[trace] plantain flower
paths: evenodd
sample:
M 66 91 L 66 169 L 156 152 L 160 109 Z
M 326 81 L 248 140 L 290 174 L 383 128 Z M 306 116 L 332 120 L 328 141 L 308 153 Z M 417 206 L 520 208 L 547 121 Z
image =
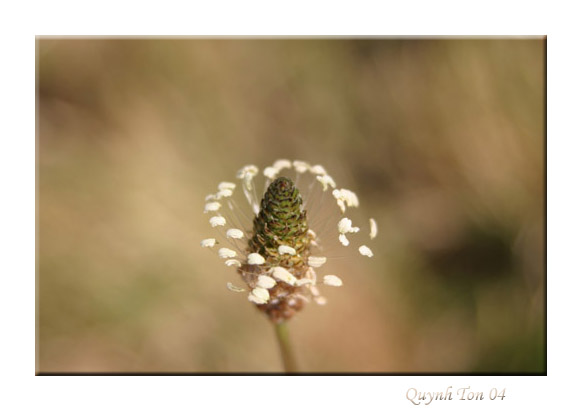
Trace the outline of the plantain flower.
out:
M 319 285 L 338 287 L 343 285 L 341 278 L 322 270 L 332 256 L 325 254 L 339 244 L 341 252 L 358 247 L 358 256 L 373 257 L 372 249 L 358 241 L 350 241 L 363 234 L 348 216 L 350 209 L 360 206 L 357 195 L 349 189 L 337 187 L 336 182 L 321 165 L 311 165 L 305 161 L 279 159 L 259 173 L 259 168 L 254 165 L 244 166 L 235 174 L 240 183 L 220 182 L 216 192 L 206 196 L 203 212 L 211 215 L 209 219 L 210 226 L 217 232 L 211 237 L 202 240 L 201 246 L 210 250 L 223 241 L 227 247 L 218 248 L 218 256 L 224 260 L 225 265 L 236 267 L 242 287 L 229 282 L 226 287 L 233 292 L 247 293 L 248 300 L 277 324 L 289 319 L 311 301 L 321 304 L 326 304 L 326 298 L 320 294 Z M 375 219 L 369 219 L 371 241 L 377 236 L 378 230 Z M 332 209 L 321 210 L 323 202 L 330 202 Z M 326 233 L 336 232 L 326 245 Z M 319 281 L 317 271 L 323 275 Z

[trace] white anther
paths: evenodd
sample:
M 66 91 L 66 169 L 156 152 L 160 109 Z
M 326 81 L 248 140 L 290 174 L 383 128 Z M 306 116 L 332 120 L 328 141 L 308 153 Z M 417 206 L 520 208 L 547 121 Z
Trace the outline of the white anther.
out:
M 372 257 L 373 255 L 371 249 L 364 245 L 363 245 L 359 247 L 359 251 L 361 255 L 369 257 Z
M 232 284 L 233 283 L 229 282 L 227 283 L 227 287 L 230 291 L 237 292 L 244 292 L 247 290 L 245 289 Z
M 277 175 L 279 172 L 279 170 L 274 167 L 266 167 L 263 172 L 264 176 L 265 176 L 270 179 L 275 179 Z
M 219 182 L 218 189 L 219 191 L 226 190 L 231 190 L 231 191 L 235 189 L 236 185 L 235 183 L 227 182 L 221 182 L 220 184 Z
M 228 266 L 234 266 L 241 267 L 241 262 L 239 260 L 233 259 L 229 259 L 225 261 L 225 264 Z
M 269 300 L 269 293 L 266 289 L 262 288 L 255 288 L 250 292 L 248 296 L 248 300 L 254 303 L 259 304 L 264 304 L 268 302 Z
M 352 221 L 349 219 L 345 217 L 341 219 L 338 224 L 338 232 L 342 234 L 349 233 L 352 225 Z
M 321 176 L 319 175 L 315 178 L 322 184 L 323 188 L 323 191 L 327 191 L 328 187 L 329 186 L 333 188 L 336 188 L 336 184 L 334 180 L 328 175 L 323 175 Z
M 334 275 L 325 275 L 323 279 L 324 284 L 331 286 L 339 287 L 343 284 L 342 280 L 338 277 Z
M 307 171 L 310 167 L 310 166 L 307 162 L 296 160 L 292 162 L 295 169 L 298 173 L 303 173 Z
M 207 213 L 211 211 L 217 211 L 220 209 L 221 205 L 219 202 L 212 202 L 205 204 L 204 211 L 204 213 Z
M 377 236 L 378 230 L 377 224 L 375 220 L 372 218 L 369 219 L 370 225 L 370 238 L 373 239 Z
M 339 235 L 339 239 L 340 243 L 344 246 L 348 246 L 349 245 L 349 241 L 344 233 Z
M 271 271 L 274 278 L 281 281 L 291 285 L 294 286 L 297 281 L 296 277 L 292 275 L 289 271 L 282 267 L 277 266 L 279 267 L 274 267 Z
M 226 234 L 227 238 L 240 239 L 244 237 L 244 232 L 238 229 L 233 228 L 228 230 L 227 230 Z
M 258 168 L 254 165 L 248 165 L 246 166 L 245 166 L 237 172 L 237 178 L 244 180 L 245 187 L 249 192 L 253 188 L 251 183 L 253 178 L 258 172 Z
M 233 258 L 237 255 L 236 251 L 226 248 L 220 248 L 218 252 L 220 258 L 226 259 L 227 258 Z
M 216 200 L 216 194 L 210 194 L 205 197 L 205 202 L 208 202 L 210 200 Z
M 322 265 L 326 263 L 327 259 L 326 257 L 321 257 L 312 256 L 308 257 L 308 265 L 315 268 L 321 267 Z
M 216 243 L 216 239 L 212 238 L 206 238 L 208 239 L 203 239 L 201 242 L 201 246 L 205 248 L 210 248 L 214 247 Z
M 284 245 L 280 245 L 278 248 L 278 252 L 280 255 L 287 254 L 292 255 L 296 255 L 296 251 L 294 248 Z
M 319 165 L 315 165 L 310 168 L 310 172 L 317 175 L 327 175 L 327 173 L 323 166 Z
M 257 253 L 252 253 L 247 256 L 247 260 L 248 264 L 255 265 L 260 265 L 265 263 L 265 258 L 259 254 Z
M 223 226 L 226 224 L 226 220 L 224 217 L 220 216 L 212 216 L 209 221 L 212 227 Z
M 270 289 L 276 285 L 276 281 L 272 278 L 268 276 L 264 275 L 259 275 L 257 281 L 256 286 L 261 288 Z
M 231 189 L 221 189 L 216 195 L 216 199 L 220 199 L 225 198 L 232 196 L 233 192 Z
M 279 171 L 280 171 L 285 168 L 291 168 L 292 166 L 292 162 L 286 159 L 279 159 L 274 162 L 273 167 Z

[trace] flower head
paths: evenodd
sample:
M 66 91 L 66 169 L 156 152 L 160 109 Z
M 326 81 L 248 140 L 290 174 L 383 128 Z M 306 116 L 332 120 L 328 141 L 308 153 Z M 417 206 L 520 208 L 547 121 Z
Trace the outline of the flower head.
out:
M 344 283 L 338 276 L 325 273 L 319 282 L 317 273 L 330 257 L 325 255 L 326 247 L 323 243 L 323 234 L 331 229 L 336 233 L 334 242 L 345 250 L 352 249 L 350 240 L 359 235 L 360 230 L 347 215 L 348 208 L 359 207 L 359 202 L 355 193 L 345 188 L 338 188 L 335 181 L 320 164 L 312 166 L 304 161 L 280 159 L 264 169 L 261 175 L 256 165 L 246 165 L 235 174 L 240 183 L 222 182 L 217 186 L 217 192 L 206 196 L 203 212 L 212 214 L 208 223 L 220 234 L 203 240 L 200 246 L 211 249 L 220 242 L 217 238 L 221 238 L 230 246 L 218 248 L 218 256 L 225 260 L 226 265 L 236 267 L 244 287 L 228 284 L 228 289 L 236 292 L 247 291 L 249 299 L 275 323 L 290 318 L 311 300 L 323 305 L 326 301 L 316 285 L 339 287 Z M 333 212 L 327 210 L 323 219 L 318 219 L 317 212 L 323 197 L 329 199 L 334 206 Z M 373 257 L 370 247 L 361 244 L 358 249 L 362 256 Z M 378 230 L 375 220 L 370 218 L 370 239 L 376 237 Z M 258 199 L 258 186 L 255 182 L 255 178 L 265 180 L 263 195 Z M 250 207 L 245 209 L 236 199 L 239 195 Z M 305 187 L 300 194 L 298 181 Z

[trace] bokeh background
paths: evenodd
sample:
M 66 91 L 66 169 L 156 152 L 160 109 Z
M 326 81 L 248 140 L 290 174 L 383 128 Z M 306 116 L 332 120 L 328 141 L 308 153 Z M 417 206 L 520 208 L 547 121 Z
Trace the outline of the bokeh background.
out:
M 337 265 L 346 286 L 327 291 L 327 306 L 310 305 L 289 324 L 302 371 L 311 372 L 546 373 L 544 176 L 545 40 L 541 38 L 515 39 L 83 39 L 38 38 L 37 43 L 37 214 L 37 372 L 278 372 L 282 369 L 272 327 L 244 297 L 225 290 L 226 281 L 236 281 L 236 274 L 198 242 L 209 235 L 207 216 L 202 214 L 205 195 L 247 163 L 265 167 L 280 157 L 323 164 L 338 183 L 358 193 L 364 214 L 375 217 L 380 227 L 373 259 L 347 259 Z

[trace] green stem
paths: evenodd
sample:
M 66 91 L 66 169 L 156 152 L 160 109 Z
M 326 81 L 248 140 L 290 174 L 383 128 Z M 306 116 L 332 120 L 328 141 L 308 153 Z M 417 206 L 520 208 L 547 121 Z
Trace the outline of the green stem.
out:
M 283 322 L 275 323 L 275 328 L 276 334 L 280 348 L 282 359 L 284 364 L 285 372 L 297 372 L 297 367 L 291 346 L 287 324 L 284 320 Z

